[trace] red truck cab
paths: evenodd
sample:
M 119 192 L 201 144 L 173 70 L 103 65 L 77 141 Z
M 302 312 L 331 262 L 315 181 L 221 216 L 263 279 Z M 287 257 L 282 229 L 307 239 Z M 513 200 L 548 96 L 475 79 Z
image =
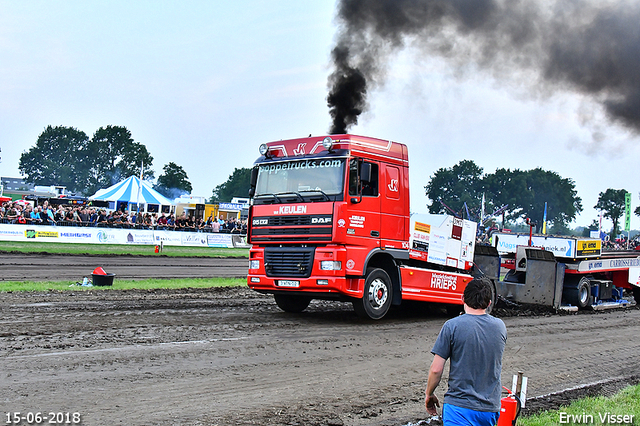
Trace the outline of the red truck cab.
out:
M 349 300 L 362 299 L 367 265 L 378 254 L 395 250 L 406 253 L 409 231 L 408 155 L 406 146 L 395 142 L 346 134 L 271 142 L 261 146 L 262 155 L 254 164 L 248 238 L 251 245 L 248 285 L 254 290 L 274 294 L 277 304 L 286 311 L 302 311 L 315 298 Z M 390 277 L 389 282 L 377 284 L 368 316 L 384 315 L 390 306 L 394 294 Z
M 443 215 L 410 216 L 408 154 L 406 145 L 390 141 L 346 134 L 271 142 L 260 147 L 261 156 L 255 163 L 252 176 L 248 239 L 251 244 L 248 284 L 253 290 L 274 295 L 278 307 L 288 312 L 302 312 L 313 299 L 334 299 L 352 302 L 355 310 L 360 316 L 376 319 L 382 318 L 393 304 L 400 304 L 403 299 L 448 304 L 459 310 L 462 304 L 461 296 L 465 286 L 472 277 L 476 223 Z

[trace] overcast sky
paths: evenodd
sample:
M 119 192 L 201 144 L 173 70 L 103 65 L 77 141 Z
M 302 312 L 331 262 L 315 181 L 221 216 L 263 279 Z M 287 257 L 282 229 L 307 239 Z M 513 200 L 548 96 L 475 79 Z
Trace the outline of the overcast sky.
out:
M 153 157 L 156 178 L 171 160 L 184 168 L 194 188 L 192 194 L 209 198 L 214 187 L 226 180 L 235 168 L 252 166 L 261 142 L 327 133 L 331 123 L 326 100 L 328 92 L 327 79 L 331 72 L 330 55 L 337 32 L 335 1 L 307 2 L 288 0 L 222 2 L 218 1 L 0 1 L 0 176 L 18 176 L 19 155 L 32 147 L 46 126 L 71 126 L 83 131 L 90 137 L 100 126 L 115 125 L 128 127 L 136 141 L 144 144 Z M 469 69 L 453 68 L 444 60 L 409 47 L 390 56 L 386 83 L 369 94 L 369 109 L 350 133 L 398 141 L 409 146 L 412 212 L 427 212 L 424 187 L 437 168 L 450 167 L 464 159 L 472 160 L 490 174 L 499 167 L 525 170 L 540 167 L 574 180 L 585 210 L 572 225 L 587 225 L 598 216 L 594 208 L 599 193 L 609 188 L 630 190 L 634 209 L 640 202 L 638 135 L 606 121 L 600 107 L 587 97 L 564 91 L 548 92 Z M 632 228 L 640 228 L 640 218 L 632 216 Z

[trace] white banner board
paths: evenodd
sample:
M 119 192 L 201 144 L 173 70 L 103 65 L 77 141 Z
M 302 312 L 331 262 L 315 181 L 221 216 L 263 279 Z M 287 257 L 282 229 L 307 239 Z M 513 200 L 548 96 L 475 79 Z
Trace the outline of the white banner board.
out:
M 245 236 L 236 234 L 192 232 L 157 230 L 128 229 L 92 227 L 56 226 L 44 225 L 40 226 L 5 224 L 0 224 L 0 241 L 31 241 L 69 243 L 98 244 L 120 244 L 182 246 L 217 247 L 233 248 L 237 247 L 248 248 Z

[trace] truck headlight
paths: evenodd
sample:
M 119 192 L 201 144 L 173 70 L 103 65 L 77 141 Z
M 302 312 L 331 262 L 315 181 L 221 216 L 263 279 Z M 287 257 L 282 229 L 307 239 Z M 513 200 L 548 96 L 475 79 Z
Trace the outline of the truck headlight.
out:
M 250 262 L 249 269 L 254 270 L 256 270 L 260 268 L 260 260 L 250 260 Z
M 325 149 L 327 149 L 329 152 L 332 149 L 334 142 L 331 138 L 332 137 L 325 137 L 322 142 L 323 145 Z
M 321 261 L 320 264 L 320 269 L 323 270 L 341 270 L 341 262 L 339 261 Z

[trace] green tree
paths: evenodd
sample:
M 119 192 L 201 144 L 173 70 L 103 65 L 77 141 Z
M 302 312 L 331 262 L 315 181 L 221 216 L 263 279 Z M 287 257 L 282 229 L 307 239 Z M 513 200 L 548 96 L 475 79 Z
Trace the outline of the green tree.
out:
M 234 197 L 248 197 L 248 193 L 250 188 L 251 168 L 235 168 L 233 173 L 229 177 L 227 181 L 217 186 L 213 189 L 213 193 L 211 198 L 211 202 L 229 202 Z
M 497 169 L 495 173 L 486 175 L 483 180 L 483 185 L 485 196 L 489 206 L 500 207 L 507 205 L 508 209 L 505 214 L 507 219 L 516 219 L 520 218 L 524 209 L 524 205 L 522 197 L 523 188 L 526 188 L 526 172 L 516 169 L 512 171 L 509 169 Z
M 173 162 L 170 162 L 163 167 L 163 174 L 159 176 L 157 182 L 154 186 L 156 190 L 170 199 L 176 198 L 183 194 L 190 194 L 192 190 L 192 186 L 184 169 Z
M 625 205 L 625 196 L 627 192 L 625 189 L 616 190 L 610 188 L 603 192 L 599 193 L 598 201 L 594 208 L 602 212 L 604 217 L 612 220 L 613 224 L 613 228 L 611 234 L 611 239 L 615 239 L 618 234 L 618 222 L 624 213 Z
M 494 208 L 508 205 L 508 213 L 504 216 L 513 220 L 530 218 L 540 226 L 543 222 L 545 201 L 547 205 L 547 220 L 558 230 L 566 231 L 566 225 L 573 220 L 582 209 L 582 202 L 575 189 L 575 184 L 571 179 L 563 178 L 556 173 L 539 168 L 527 171 L 499 169 L 493 174 L 482 175 L 482 169 L 469 160 L 464 160 L 449 169 L 440 168 L 434 175 L 426 187 L 426 192 L 431 201 L 429 209 L 430 213 L 451 213 L 438 201 L 441 201 L 457 212 L 461 212 L 465 202 L 469 210 L 478 211 L 484 193 L 485 197 L 485 212 L 489 213 Z
M 499 169 L 494 173 L 484 177 L 484 186 L 488 197 L 496 206 L 509 205 L 507 217 L 511 219 L 520 219 L 529 218 L 540 226 L 537 229 L 541 229 L 544 216 L 544 207 L 547 202 L 547 221 L 554 225 L 550 232 L 566 233 L 568 231 L 567 224 L 573 220 L 582 209 L 582 202 L 575 189 L 575 183 L 570 179 L 561 177 L 555 172 L 538 168 L 528 171 Z
M 84 192 L 90 168 L 89 160 L 91 151 L 89 140 L 85 133 L 74 128 L 61 126 L 54 127 L 48 126 L 39 136 L 34 146 L 22 154 L 19 161 L 19 170 L 28 182 L 38 185 L 58 185 L 65 186 L 70 192 Z
M 562 230 L 570 222 L 575 219 L 576 215 L 582 211 L 582 199 L 578 197 L 573 180 L 569 178 L 563 178 L 555 172 L 537 168 L 526 172 L 526 187 L 522 189 L 522 211 L 521 218 L 529 217 L 541 226 L 543 222 L 545 202 L 547 203 L 547 221 Z
M 130 133 L 125 127 L 109 126 L 98 129 L 90 141 L 85 133 L 74 128 L 60 126 L 56 127 L 48 126 L 39 136 L 35 146 L 20 156 L 19 169 L 27 181 L 37 185 L 65 185 L 69 191 L 90 195 L 94 193 L 100 188 L 107 187 L 127 177 L 140 174 L 140 167 L 144 163 L 144 178 L 153 178 L 152 163 L 153 159 L 144 145 L 133 141 Z
M 429 183 L 425 187 L 426 195 L 431 201 L 429 208 L 430 213 L 451 213 L 442 203 L 446 204 L 450 208 L 457 212 L 462 212 L 466 203 L 468 208 L 478 210 L 481 204 L 483 184 L 483 169 L 478 166 L 471 160 L 462 160 L 457 164 L 450 168 L 441 168 L 435 172 Z
M 134 141 L 129 130 L 125 127 L 110 125 L 106 127 L 100 127 L 94 134 L 90 144 L 92 149 L 90 176 L 87 186 L 86 193 L 91 194 L 101 188 L 110 186 L 133 175 L 140 176 L 140 167 L 144 166 L 143 179 L 151 179 L 154 175 L 152 168 L 153 158 L 143 144 Z

